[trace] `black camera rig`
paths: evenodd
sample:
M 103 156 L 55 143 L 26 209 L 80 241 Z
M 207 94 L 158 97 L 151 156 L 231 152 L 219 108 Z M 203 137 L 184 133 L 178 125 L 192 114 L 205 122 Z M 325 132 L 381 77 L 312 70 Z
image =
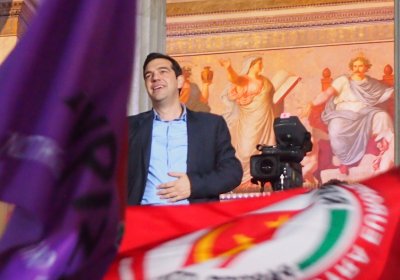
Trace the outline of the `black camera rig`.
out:
M 262 154 L 250 156 L 250 171 L 252 178 L 252 182 L 256 183 L 260 182 L 263 190 L 265 183 L 270 182 L 273 191 L 284 190 L 302 186 L 303 182 L 302 169 L 302 165 L 300 164 L 307 152 L 311 151 L 312 148 L 311 135 L 296 116 L 282 115 L 274 120 L 274 130 L 276 141 L 276 146 L 257 145 L 257 148 Z

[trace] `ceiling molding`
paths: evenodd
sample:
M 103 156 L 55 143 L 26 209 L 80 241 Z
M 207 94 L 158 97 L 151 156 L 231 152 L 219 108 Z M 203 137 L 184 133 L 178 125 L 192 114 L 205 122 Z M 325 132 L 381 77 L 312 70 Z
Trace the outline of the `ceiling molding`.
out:
M 259 10 L 250 12 L 246 11 L 234 14 L 230 13 L 223 13 L 219 11 L 215 14 L 167 17 L 167 53 L 174 55 L 193 55 L 197 54 L 248 51 L 266 49 L 295 48 L 301 47 L 375 42 L 394 41 L 394 0 L 389 0 L 376 1 L 272 1 L 279 2 L 279 8 Z M 232 1 L 233 5 L 244 2 L 240 0 Z M 196 1 L 197 5 L 203 5 L 205 1 Z M 311 3 L 310 6 L 304 7 L 299 4 Z M 285 8 L 289 3 L 293 3 L 292 7 Z
M 171 22 L 167 22 L 167 37 L 171 38 L 176 37 L 186 37 L 204 35 L 250 32 L 257 32 L 270 30 L 308 28 L 359 24 L 377 22 L 377 23 L 390 22 L 394 21 L 394 11 L 393 7 L 381 7 L 383 8 L 363 9 L 347 9 L 325 12 L 317 12 L 309 13 L 305 12 L 298 14 L 268 15 L 264 16 L 247 17 L 232 19 L 227 18 L 218 20 L 212 19 L 201 21 L 190 22 L 190 21 L 177 23 Z
M 273 10 L 282 9 L 287 9 L 316 6 L 325 6 L 349 4 L 354 3 L 365 4 L 373 2 L 393 2 L 390 0 L 282 0 L 278 1 L 272 0 L 217 0 L 219 1 L 211 0 L 167 0 L 167 12 L 166 10 L 167 17 L 186 16 L 210 14 L 241 13 L 248 11 Z

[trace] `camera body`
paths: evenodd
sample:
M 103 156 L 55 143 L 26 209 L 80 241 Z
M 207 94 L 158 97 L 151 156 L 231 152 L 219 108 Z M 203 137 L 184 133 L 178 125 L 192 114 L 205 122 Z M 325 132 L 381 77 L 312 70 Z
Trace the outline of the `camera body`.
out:
M 273 191 L 289 189 L 302 186 L 303 182 L 302 167 L 300 163 L 303 159 L 307 152 L 312 150 L 311 134 L 305 128 L 297 117 L 293 116 L 275 118 L 274 123 L 274 129 L 277 145 L 275 146 L 257 145 L 257 148 L 262 154 L 250 156 L 250 171 L 253 182 L 261 182 L 262 186 L 267 182 L 271 183 Z

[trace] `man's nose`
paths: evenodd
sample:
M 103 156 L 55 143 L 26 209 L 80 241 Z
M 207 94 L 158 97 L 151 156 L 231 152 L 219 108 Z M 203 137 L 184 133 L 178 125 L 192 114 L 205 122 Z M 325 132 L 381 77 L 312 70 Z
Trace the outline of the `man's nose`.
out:
M 160 76 L 161 75 L 157 72 L 154 72 L 152 76 L 152 81 L 156 81 L 159 80 Z

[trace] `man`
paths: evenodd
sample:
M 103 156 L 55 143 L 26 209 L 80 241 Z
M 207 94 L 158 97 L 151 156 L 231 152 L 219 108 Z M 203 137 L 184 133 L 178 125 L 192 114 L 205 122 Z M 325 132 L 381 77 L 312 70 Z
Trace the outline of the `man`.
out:
M 218 200 L 220 194 L 233 190 L 241 181 L 242 173 L 241 164 L 235 156 L 235 151 L 231 144 L 231 138 L 226 123 L 222 117 L 213 114 L 201 112 L 194 112 L 186 108 L 179 100 L 179 93 L 184 81 L 181 67 L 174 59 L 166 55 L 158 53 L 152 53 L 147 56 L 143 66 L 145 85 L 153 106 L 152 110 L 133 116 L 129 117 L 129 153 L 128 176 L 128 204 L 133 205 L 141 204 L 146 205 L 181 204 Z
M 339 169 L 341 173 L 348 174 L 348 168 L 361 160 L 365 153 L 369 139 L 373 136 L 377 147 L 381 152 L 374 165 L 374 169 L 378 169 L 383 154 L 390 148 L 390 144 L 394 138 L 394 132 L 392 119 L 386 111 L 379 106 L 393 95 L 394 89 L 385 85 L 379 81 L 366 75 L 371 66 L 369 60 L 363 56 L 358 56 L 350 61 L 349 66 L 352 73 L 350 76 L 343 75 L 334 80 L 331 86 L 321 94 L 313 101 L 312 105 L 319 105 L 328 100 L 324 111 L 321 116 L 323 121 L 328 125 L 328 129 L 332 151 L 339 160 L 340 164 Z

